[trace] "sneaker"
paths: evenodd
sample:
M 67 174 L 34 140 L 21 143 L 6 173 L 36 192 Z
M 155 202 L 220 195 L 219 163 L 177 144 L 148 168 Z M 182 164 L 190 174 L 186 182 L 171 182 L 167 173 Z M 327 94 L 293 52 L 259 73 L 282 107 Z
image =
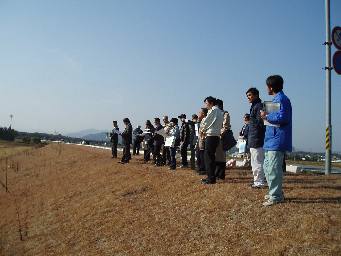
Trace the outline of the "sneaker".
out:
M 217 182 L 215 181 L 211 181 L 207 179 L 201 179 L 201 184 L 214 184 Z
M 252 184 L 250 187 L 253 189 L 262 189 L 266 186 L 262 185 L 258 185 Z
M 179 168 L 186 169 L 184 168 L 188 168 L 188 165 L 180 165 Z
M 270 199 L 266 201 L 263 203 L 263 206 L 268 207 L 268 206 L 272 206 L 272 205 L 284 202 L 284 200 L 283 199 L 278 201 L 275 201 Z
M 266 194 L 264 197 L 265 200 L 269 200 L 271 198 L 269 194 Z M 285 199 L 284 194 L 282 194 L 282 198 L 284 198 L 280 201 L 284 201 Z

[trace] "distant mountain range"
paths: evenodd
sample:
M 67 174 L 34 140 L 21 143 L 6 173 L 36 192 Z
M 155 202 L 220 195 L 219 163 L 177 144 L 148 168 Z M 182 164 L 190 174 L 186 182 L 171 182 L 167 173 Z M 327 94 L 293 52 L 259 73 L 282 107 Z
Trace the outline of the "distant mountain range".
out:
M 87 129 L 83 130 L 76 132 L 65 134 L 65 136 L 76 138 L 81 138 L 88 135 L 101 133 L 105 133 L 107 131 L 92 129 Z
M 80 137 L 86 140 L 97 141 L 103 141 L 107 142 L 111 140 L 107 137 L 107 133 L 105 132 L 100 132 L 98 133 L 88 134 L 84 136 Z
M 94 129 L 87 129 L 78 132 L 70 133 L 66 134 L 66 136 L 74 138 L 80 138 L 85 140 L 96 141 L 100 141 L 107 142 L 111 140 L 107 137 L 107 131 L 102 131 Z M 119 144 L 121 141 L 121 136 L 119 136 Z

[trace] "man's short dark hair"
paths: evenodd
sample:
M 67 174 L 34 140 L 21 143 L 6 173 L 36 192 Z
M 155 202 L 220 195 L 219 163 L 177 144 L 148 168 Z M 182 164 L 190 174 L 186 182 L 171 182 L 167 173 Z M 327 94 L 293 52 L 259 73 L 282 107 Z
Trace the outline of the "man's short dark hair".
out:
M 269 76 L 266 81 L 267 86 L 272 88 L 275 93 L 277 93 L 283 90 L 283 85 L 284 81 L 282 77 L 279 75 L 271 75 L 273 76 Z
M 156 118 L 158 117 L 154 118 L 154 121 L 158 123 L 160 123 L 160 118 Z
M 192 117 L 192 119 L 198 119 L 198 116 L 195 114 L 193 114 Z
M 250 114 L 246 113 L 244 116 L 244 119 L 245 117 L 248 121 L 250 118 Z
M 253 87 L 249 88 L 246 92 L 246 94 L 250 93 L 255 96 L 259 97 L 259 90 L 256 88 Z
M 178 124 L 178 119 L 177 118 L 173 118 L 169 121 L 172 122 L 175 124 Z
M 208 109 L 206 108 L 201 108 L 201 109 L 205 116 L 207 115 L 208 111 Z
M 211 104 L 216 105 L 216 98 L 215 98 L 211 96 L 207 97 L 206 97 L 204 101 L 205 103 L 206 101 Z
M 224 106 L 223 108 L 223 101 L 220 99 L 216 99 L 216 106 L 221 110 L 223 110 Z
M 125 123 L 130 123 L 130 122 L 129 118 L 124 118 L 123 121 Z

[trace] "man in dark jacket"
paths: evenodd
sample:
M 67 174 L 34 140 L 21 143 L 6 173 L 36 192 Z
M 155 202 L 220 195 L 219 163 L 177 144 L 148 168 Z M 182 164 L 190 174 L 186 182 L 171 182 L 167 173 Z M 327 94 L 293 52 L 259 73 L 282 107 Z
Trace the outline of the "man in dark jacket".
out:
M 250 117 L 250 113 L 249 115 L 248 113 L 244 115 L 244 124 L 240 132 L 239 133 L 239 138 L 245 140 L 246 144 L 245 146 L 245 150 L 244 154 L 245 153 L 249 151 L 247 147 L 248 147 L 248 139 L 249 127 Z
M 187 122 L 189 123 L 190 136 L 190 147 L 191 155 L 190 159 L 191 169 L 194 170 L 196 169 L 195 160 L 196 148 L 197 138 L 197 134 L 196 129 L 198 121 L 198 116 L 195 114 L 192 115 L 192 120 Z
M 186 120 L 186 116 L 184 113 L 177 117 L 182 121 L 182 125 L 180 131 L 180 150 L 182 162 L 180 168 L 186 168 L 188 167 L 187 152 L 188 145 L 190 144 L 190 130 L 188 121 Z
M 122 135 L 123 152 L 123 156 L 121 161 L 119 162 L 123 164 L 128 163 L 131 158 L 130 149 L 130 145 L 132 142 L 132 126 L 129 119 L 124 117 L 123 122 L 125 125 L 126 126 L 124 131 L 122 132 L 121 137 Z
M 164 137 L 157 132 L 163 129 L 163 126 L 162 126 L 159 118 L 154 118 L 155 129 L 154 138 L 154 151 L 153 153 L 154 165 L 159 166 L 163 165 L 162 164 L 162 157 L 161 152 L 162 146 L 164 143 Z
M 263 148 L 265 132 L 265 128 L 263 120 L 261 117 L 261 111 L 263 107 L 262 101 L 259 97 L 259 93 L 258 89 L 254 88 L 249 88 L 246 93 L 249 103 L 251 103 L 250 114 L 250 119 L 248 131 L 248 137 L 247 141 L 251 156 L 251 164 L 253 175 L 253 184 L 250 186 L 253 188 L 261 188 L 265 186 L 265 177 L 263 168 L 264 158 L 264 150 Z
M 111 133 L 110 134 L 110 138 L 112 145 L 112 158 L 117 158 L 117 151 L 118 139 L 119 129 L 117 123 L 117 121 L 113 121 L 113 129 Z
M 141 128 L 141 126 L 139 126 L 135 129 L 134 129 L 133 133 L 134 137 L 133 142 L 133 155 L 139 155 L 140 146 L 143 139 L 143 138 L 144 137 L 140 136 L 143 132 Z

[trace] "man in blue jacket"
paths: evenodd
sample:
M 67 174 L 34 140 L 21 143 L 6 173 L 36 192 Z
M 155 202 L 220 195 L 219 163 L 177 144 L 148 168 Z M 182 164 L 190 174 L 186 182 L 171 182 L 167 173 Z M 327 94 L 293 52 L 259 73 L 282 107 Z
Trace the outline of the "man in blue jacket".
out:
M 292 151 L 292 108 L 290 100 L 283 92 L 283 84 L 284 82 L 282 77 L 278 75 L 274 75 L 267 78 L 266 82 L 268 94 L 274 96 L 272 103 L 279 103 L 279 111 L 268 113 L 264 111 L 261 111 L 261 117 L 269 123 L 266 128 L 264 143 L 265 156 L 264 165 L 264 171 L 269 188 L 269 192 L 265 197 L 266 201 L 262 204 L 265 206 L 270 206 L 274 204 L 284 202 L 284 197 L 282 189 L 283 175 L 283 171 L 282 166 L 284 157 L 286 151 Z

